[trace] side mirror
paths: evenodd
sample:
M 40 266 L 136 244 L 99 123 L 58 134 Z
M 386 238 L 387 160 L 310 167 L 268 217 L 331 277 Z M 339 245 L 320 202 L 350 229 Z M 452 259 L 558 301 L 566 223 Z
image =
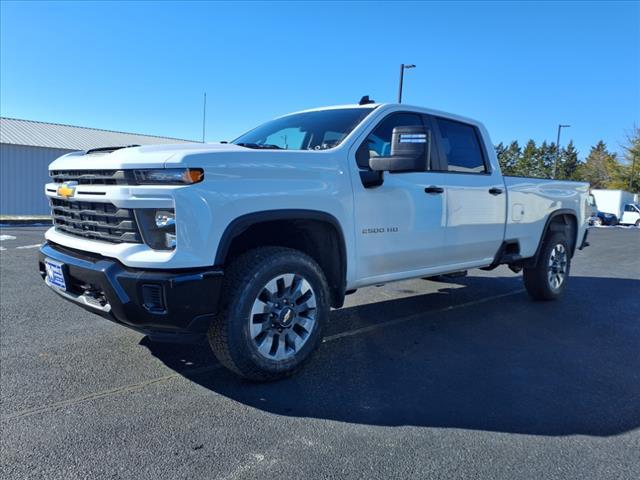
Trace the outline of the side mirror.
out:
M 429 167 L 431 148 L 431 132 L 420 126 L 401 126 L 393 128 L 392 137 L 391 152 L 390 156 L 380 157 L 371 157 L 369 160 L 369 165 L 372 171 L 406 172 L 413 171 L 426 171 Z

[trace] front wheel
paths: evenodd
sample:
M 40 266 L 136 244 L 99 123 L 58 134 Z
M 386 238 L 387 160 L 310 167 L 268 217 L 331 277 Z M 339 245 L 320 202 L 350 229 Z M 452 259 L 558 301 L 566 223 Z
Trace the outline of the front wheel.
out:
M 225 273 L 224 302 L 220 315 L 213 322 L 209 331 L 209 342 L 215 355 L 223 365 L 245 378 L 256 381 L 275 380 L 289 375 L 299 368 L 320 343 L 323 324 L 327 321 L 330 309 L 327 282 L 321 268 L 311 257 L 297 250 L 279 247 L 262 247 L 248 252 L 234 260 Z
M 557 232 L 552 234 L 545 240 L 537 262 L 535 266 L 531 268 L 524 268 L 524 283 L 527 291 L 531 297 L 537 300 L 555 300 L 560 296 L 566 285 L 570 269 L 570 252 L 568 243 L 565 234 Z

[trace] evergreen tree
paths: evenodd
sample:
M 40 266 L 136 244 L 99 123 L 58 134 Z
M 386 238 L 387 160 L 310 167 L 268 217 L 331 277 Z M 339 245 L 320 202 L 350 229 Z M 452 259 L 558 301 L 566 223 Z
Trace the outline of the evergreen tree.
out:
M 530 139 L 526 145 L 514 166 L 514 174 L 520 176 L 535 176 L 536 171 L 538 150 L 534 140 Z
M 579 166 L 579 176 L 581 180 L 589 182 L 592 188 L 610 188 L 614 182 L 620 175 L 620 166 L 615 153 L 609 152 L 604 142 L 601 139 L 596 145 L 592 147 L 584 163 Z
M 534 170 L 532 176 L 539 178 L 550 178 L 552 174 L 555 158 L 556 149 L 554 144 L 548 144 L 545 140 L 538 148 L 534 157 L 535 159 Z
M 578 157 L 578 153 L 572 141 L 570 141 L 567 146 L 561 151 L 557 173 L 557 179 L 574 180 L 576 179 L 577 171 L 579 164 Z
M 496 152 L 501 168 L 503 175 L 518 175 L 516 168 L 521 153 L 521 149 L 517 141 L 513 141 L 507 148 L 501 143 L 496 146 Z

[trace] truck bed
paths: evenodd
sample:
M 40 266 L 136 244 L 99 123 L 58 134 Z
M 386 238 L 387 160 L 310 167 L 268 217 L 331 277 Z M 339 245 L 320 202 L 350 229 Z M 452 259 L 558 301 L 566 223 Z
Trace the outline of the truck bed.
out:
M 504 176 L 504 180 L 507 191 L 507 213 L 505 235 L 506 240 L 515 239 L 519 240 L 521 256 L 526 258 L 534 255 L 539 243 L 546 222 L 552 212 L 565 209 L 578 212 L 581 218 L 588 218 L 588 206 L 585 201 L 589 187 L 588 183 L 580 182 L 509 176 Z

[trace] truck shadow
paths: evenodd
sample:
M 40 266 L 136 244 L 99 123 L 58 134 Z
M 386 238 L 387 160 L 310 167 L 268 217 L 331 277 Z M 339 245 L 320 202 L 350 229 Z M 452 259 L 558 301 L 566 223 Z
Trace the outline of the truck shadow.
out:
M 141 342 L 151 353 L 184 377 L 220 395 L 273 414 L 383 426 L 409 425 L 422 427 L 457 428 L 540 435 L 615 435 L 640 427 L 640 323 L 636 314 L 640 309 L 640 280 L 573 276 L 565 296 L 557 302 L 533 302 L 521 291 L 522 281 L 516 277 L 455 279 L 456 288 L 444 288 L 435 293 L 356 306 L 332 312 L 326 343 L 296 376 L 272 384 L 251 384 L 214 365 L 216 361 L 207 346 L 190 346 L 153 343 L 145 339 Z M 452 309 L 447 306 L 481 299 L 485 295 L 508 294 L 497 299 Z M 336 333 L 373 325 L 382 327 L 365 333 L 335 338 Z M 397 319 L 392 325 L 379 325 Z

